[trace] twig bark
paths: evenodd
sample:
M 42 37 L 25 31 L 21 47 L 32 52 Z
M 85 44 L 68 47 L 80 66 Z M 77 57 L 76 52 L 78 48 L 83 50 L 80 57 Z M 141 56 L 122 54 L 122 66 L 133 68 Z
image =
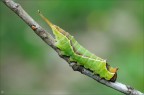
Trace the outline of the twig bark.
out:
M 86 75 L 92 78 L 98 82 L 114 89 L 125 94 L 130 95 L 144 95 L 144 93 L 141 92 L 127 85 L 117 82 L 110 82 L 106 80 L 100 78 L 99 76 L 95 75 L 90 71 L 81 66 L 79 66 L 75 63 L 71 63 L 69 60 L 69 58 L 64 56 L 60 55 L 60 51 L 59 49 L 55 47 L 55 39 L 44 29 L 35 21 L 34 21 L 32 17 L 30 17 L 26 11 L 19 5 L 21 4 L 16 3 L 12 0 L 2 0 L 3 3 L 9 8 L 17 14 L 29 27 L 30 25 L 31 30 L 32 28 L 33 30 L 44 42 L 50 46 L 58 53 L 60 57 L 67 61 L 71 67 L 72 67 L 74 71 L 78 71 L 85 75 Z

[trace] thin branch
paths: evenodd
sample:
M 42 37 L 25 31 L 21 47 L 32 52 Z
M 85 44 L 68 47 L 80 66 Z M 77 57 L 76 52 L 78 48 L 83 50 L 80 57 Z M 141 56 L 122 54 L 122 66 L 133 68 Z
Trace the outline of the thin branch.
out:
M 71 67 L 72 67 L 74 71 L 78 71 L 85 75 L 86 75 L 92 78 L 98 82 L 114 89 L 125 94 L 130 95 L 144 95 L 143 93 L 127 85 L 117 82 L 110 82 L 106 80 L 100 78 L 99 76 L 95 75 L 90 71 L 81 66 L 79 66 L 75 63 L 71 63 L 69 60 L 69 58 L 64 56 L 60 55 L 60 51 L 57 47 L 56 49 L 55 43 L 55 39 L 44 29 L 35 21 L 34 21 L 32 17 L 30 17 L 26 11 L 19 5 L 21 4 L 16 3 L 12 0 L 2 0 L 3 3 L 9 8 L 17 14 L 29 27 L 30 25 L 31 30 L 32 28 L 33 30 L 44 42 L 50 46 L 58 53 L 60 57 L 67 61 Z

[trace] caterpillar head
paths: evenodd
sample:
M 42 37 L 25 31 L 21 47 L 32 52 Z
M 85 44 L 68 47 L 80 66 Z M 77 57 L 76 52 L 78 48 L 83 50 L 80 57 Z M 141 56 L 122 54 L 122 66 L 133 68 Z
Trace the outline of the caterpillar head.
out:
M 107 63 L 106 62 L 106 67 L 109 72 L 114 73 L 116 73 L 114 75 L 110 80 L 111 82 L 115 82 L 117 78 L 117 72 L 118 68 L 114 68 L 112 67 Z

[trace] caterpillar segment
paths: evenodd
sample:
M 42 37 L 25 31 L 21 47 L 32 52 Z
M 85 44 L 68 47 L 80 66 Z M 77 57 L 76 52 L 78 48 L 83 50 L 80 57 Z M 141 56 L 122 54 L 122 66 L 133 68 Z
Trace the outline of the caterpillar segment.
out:
M 99 57 L 93 54 L 83 47 L 73 38 L 71 38 L 71 41 L 73 48 L 76 52 L 76 53 L 81 54 L 83 54 L 83 52 L 87 52 L 84 56 L 92 58 L 103 61 L 104 60 Z M 80 46 L 81 49 L 79 49 Z M 75 50 L 78 49 L 77 51 Z
M 114 68 L 107 64 L 106 60 L 102 59 L 103 58 L 98 57 L 87 50 L 83 47 L 75 40 L 73 36 L 72 36 L 67 32 L 64 31 L 64 30 L 57 26 L 53 24 L 39 12 L 40 15 L 44 21 L 46 21 L 47 24 L 51 27 L 56 40 L 55 46 L 60 49 L 60 50 L 62 54 L 62 55 L 69 56 L 71 61 L 77 62 L 80 65 L 86 68 L 86 69 L 90 69 L 94 74 L 98 74 L 101 78 L 103 78 L 112 82 L 115 82 L 117 77 L 117 72 L 118 68 Z
M 75 54 L 76 55 L 72 56 L 75 61 L 76 59 L 77 63 L 78 63 L 86 68 L 91 70 L 91 72 L 92 70 L 94 74 L 100 74 L 98 75 L 102 78 L 106 78 L 104 79 L 109 80 L 113 77 L 114 73 L 109 72 L 106 68 L 106 63 L 105 63 L 102 61 L 96 60 L 89 58 L 89 59 L 86 57 Z M 89 63 L 84 63 L 87 62 Z

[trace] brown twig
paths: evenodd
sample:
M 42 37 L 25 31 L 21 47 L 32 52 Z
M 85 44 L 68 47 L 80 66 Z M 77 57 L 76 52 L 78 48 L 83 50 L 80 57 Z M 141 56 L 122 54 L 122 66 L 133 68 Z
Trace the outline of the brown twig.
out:
M 58 53 L 60 57 L 67 61 L 71 67 L 72 67 L 74 71 L 78 71 L 92 78 L 100 83 L 112 88 L 118 91 L 128 95 L 144 95 L 143 93 L 127 85 L 117 82 L 110 82 L 106 80 L 102 79 L 98 76 L 93 74 L 92 72 L 88 70 L 83 67 L 75 65 L 77 64 L 75 63 L 71 63 L 69 60 L 69 58 L 61 55 L 59 49 L 55 47 L 55 39 L 35 21 L 34 21 L 32 17 L 30 17 L 26 11 L 19 5 L 21 4 L 16 3 L 12 0 L 2 0 L 3 3 L 9 8 L 17 14 L 29 27 L 30 25 L 31 30 L 32 28 L 33 30 L 44 42 L 50 46 Z

